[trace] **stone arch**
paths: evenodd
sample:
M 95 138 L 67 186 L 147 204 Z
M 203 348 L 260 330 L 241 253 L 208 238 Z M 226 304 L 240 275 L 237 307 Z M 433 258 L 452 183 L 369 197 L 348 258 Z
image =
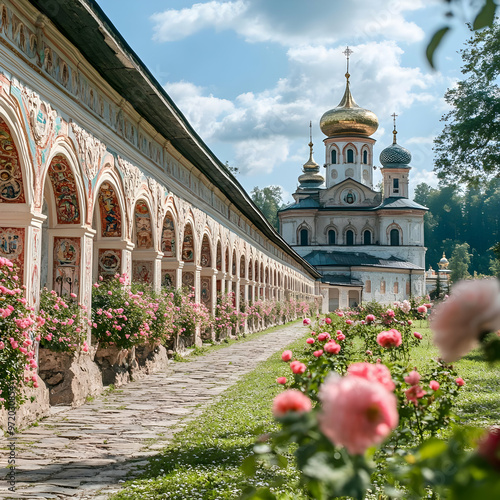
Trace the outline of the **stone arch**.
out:
M 387 244 L 390 245 L 396 246 L 403 245 L 403 233 L 402 229 L 400 225 L 394 222 L 387 226 L 386 231 Z M 396 230 L 398 233 L 397 244 L 392 242 L 396 241 L 394 237 L 395 233 Z
M 356 147 L 353 143 L 349 143 L 344 146 L 344 147 L 342 151 L 342 163 L 346 164 L 349 163 L 357 163 L 358 155 L 358 151 Z M 353 161 L 348 161 L 348 150 L 353 150 Z

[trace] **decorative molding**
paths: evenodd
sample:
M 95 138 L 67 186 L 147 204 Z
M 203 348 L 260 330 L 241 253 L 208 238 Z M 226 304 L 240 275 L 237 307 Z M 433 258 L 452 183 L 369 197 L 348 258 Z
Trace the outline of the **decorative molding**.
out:
M 43 101 L 37 93 L 25 86 L 21 86 L 21 94 L 26 107 L 27 108 L 31 131 L 34 139 L 38 147 L 43 148 L 47 143 L 48 138 L 51 136 L 54 130 L 57 116 L 57 111 L 53 109 L 51 105 L 45 101 Z
M 85 173 L 89 181 L 94 179 L 99 171 L 101 160 L 106 150 L 106 145 L 94 136 L 75 123 L 71 122 L 72 129 L 78 144 L 80 157 L 85 169 Z

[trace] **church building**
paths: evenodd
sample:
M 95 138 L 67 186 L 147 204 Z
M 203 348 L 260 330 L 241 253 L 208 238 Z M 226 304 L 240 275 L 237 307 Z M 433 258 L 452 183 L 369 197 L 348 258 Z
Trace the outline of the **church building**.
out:
M 425 294 L 425 280 L 424 213 L 428 209 L 409 199 L 409 179 L 411 155 L 407 149 L 397 144 L 395 114 L 394 119 L 393 143 L 382 151 L 379 157 L 383 179 L 383 192 L 375 190 L 373 184 L 375 139 L 371 137 L 378 128 L 378 117 L 371 111 L 358 106 L 352 97 L 350 89 L 349 56 L 352 52 L 347 48 L 346 92 L 338 106 L 324 113 L 320 121 L 320 127 L 325 136 L 325 175 L 320 174 L 320 166 L 313 160 L 313 145 L 311 136 L 309 160 L 304 164 L 297 191 L 292 195 L 296 201 L 279 212 L 280 230 L 283 237 L 298 253 L 322 274 L 323 311 L 332 310 L 373 300 L 389 303 Z

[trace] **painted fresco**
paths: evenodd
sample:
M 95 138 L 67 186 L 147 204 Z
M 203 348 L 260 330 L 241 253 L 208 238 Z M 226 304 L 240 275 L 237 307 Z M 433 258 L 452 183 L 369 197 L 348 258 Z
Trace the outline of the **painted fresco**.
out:
M 21 284 L 23 283 L 24 273 L 24 252 L 25 228 L 11 228 L 7 227 L 5 228 L 0 228 L 0 256 L 9 259 L 16 265 Z
M 236 276 L 236 254 L 233 250 L 232 266 L 232 270 L 231 274 L 234 276 Z
M 153 246 L 151 218 L 148 207 L 145 201 L 141 200 L 136 203 L 135 210 L 136 238 L 136 242 L 137 248 L 150 248 Z
M 121 273 L 121 250 L 117 249 L 99 249 L 98 262 L 98 274 L 101 276 L 113 276 L 118 273 Z
M 187 224 L 185 228 L 184 234 L 182 254 L 182 260 L 185 262 L 194 262 L 194 242 L 191 224 Z
M 245 260 L 244 256 L 241 256 L 240 261 L 240 278 L 245 278 Z
M 202 277 L 201 280 L 201 302 L 210 309 L 211 307 L 211 278 L 206 277 Z
M 194 272 L 183 272 L 182 275 L 182 283 L 184 287 L 188 287 L 190 289 L 195 286 L 194 285 L 194 278 L 195 280 Z
M 249 263 L 248 270 L 248 278 L 249 280 L 253 280 L 253 268 L 251 260 Z
M 0 203 L 24 203 L 25 201 L 22 172 L 19 162 L 18 152 L 7 125 L 1 118 L 0 121 Z
M 114 186 L 108 182 L 104 182 L 100 187 L 98 196 L 101 221 L 101 237 L 121 237 L 122 231 L 122 227 L 121 212 Z
M 168 270 L 162 269 L 161 274 L 161 286 L 164 287 L 171 288 L 176 286 L 176 271 L 174 270 Z
M 228 273 L 229 271 L 229 251 L 226 247 L 225 260 L 225 272 Z
M 132 280 L 134 281 L 146 283 L 152 283 L 154 275 L 153 274 L 153 261 L 133 261 L 132 265 L 133 271 Z
M 80 224 L 80 211 L 76 183 L 67 159 L 62 156 L 54 157 L 48 170 L 48 175 L 51 181 L 55 199 L 57 218 L 58 224 Z
M 222 257 L 221 246 L 220 242 L 217 243 L 216 258 L 216 267 L 218 271 L 222 271 Z
M 163 224 L 161 245 L 161 249 L 165 257 L 176 257 L 176 252 L 175 229 L 173 218 L 168 213 L 165 217 Z
M 81 255 L 81 247 L 80 238 L 74 238 L 54 237 L 53 283 L 53 289 L 60 295 L 68 295 L 71 293 L 79 294 L 80 269 Z
M 200 264 L 204 267 L 211 267 L 211 261 L 212 261 L 211 257 L 211 253 L 210 244 L 207 236 L 205 235 L 203 238 L 201 252 Z

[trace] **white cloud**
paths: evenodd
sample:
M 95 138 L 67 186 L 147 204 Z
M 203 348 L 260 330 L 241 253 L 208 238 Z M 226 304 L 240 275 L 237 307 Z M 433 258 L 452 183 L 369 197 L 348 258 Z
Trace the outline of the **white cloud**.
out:
M 219 98 L 188 82 L 166 83 L 165 88 L 194 127 L 206 141 L 233 144 L 235 163 L 245 175 L 269 173 L 287 159 L 296 162 L 297 144 L 293 148 L 293 155 L 289 153 L 290 140 L 300 139 L 305 146 L 303 157 L 297 164 L 298 169 L 307 158 L 308 124 L 312 119 L 316 156 L 321 159 L 322 153 L 321 140 L 323 136 L 319 130 L 319 120 L 324 112 L 336 106 L 343 95 L 345 84 L 345 61 L 341 47 L 331 48 L 307 45 L 288 49 L 287 55 L 289 62 L 289 73 L 272 87 L 261 92 L 244 92 L 231 101 Z M 402 49 L 393 41 L 366 43 L 353 47 L 356 57 L 352 59 L 351 71 L 351 90 L 358 104 L 375 112 L 381 124 L 374 138 L 379 139 L 384 137 L 384 125 L 392 126 L 390 115 L 395 111 L 400 114 L 417 102 L 427 101 L 437 79 L 436 75 L 424 74 L 420 68 L 405 67 L 401 63 Z
M 432 136 L 418 137 L 412 137 L 404 142 L 409 145 L 410 144 L 421 144 L 432 145 L 435 137 L 434 135 L 430 135 Z
M 376 37 L 413 42 L 421 40 L 424 35 L 423 30 L 413 22 L 408 22 L 404 17 L 405 12 L 422 8 L 426 4 L 421 0 L 369 0 L 352 0 L 340 3 L 329 0 L 289 0 L 282 2 L 263 0 L 237 0 L 224 2 L 214 1 L 193 4 L 191 7 L 178 10 L 171 9 L 155 14 L 151 18 L 154 24 L 154 39 L 160 42 L 179 40 L 207 28 L 213 28 L 217 30 L 232 30 L 250 42 L 275 42 L 287 47 L 308 44 L 333 44 L 345 36 L 357 43 Z

